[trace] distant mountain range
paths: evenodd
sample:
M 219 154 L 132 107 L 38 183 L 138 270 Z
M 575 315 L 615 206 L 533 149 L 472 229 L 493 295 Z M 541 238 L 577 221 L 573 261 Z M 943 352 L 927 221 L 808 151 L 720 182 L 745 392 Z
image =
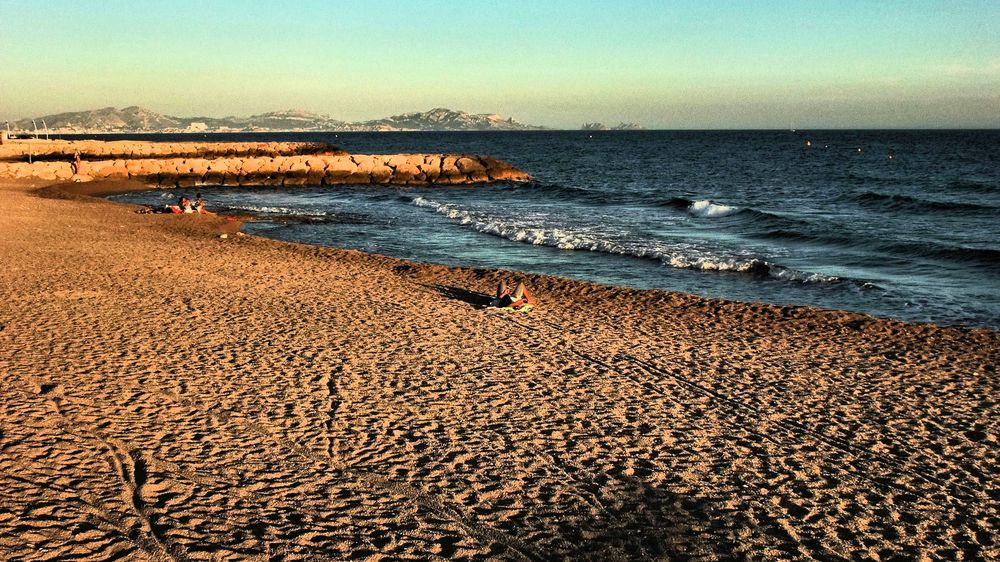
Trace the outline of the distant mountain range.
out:
M 546 127 L 523 124 L 511 118 L 506 119 L 496 114 L 474 114 L 442 108 L 438 108 L 423 112 L 406 113 L 381 119 L 359 122 L 349 122 L 333 119 L 328 116 L 297 110 L 278 111 L 245 117 L 178 117 L 165 115 L 137 106 L 120 109 L 111 107 L 86 111 L 62 113 L 34 118 L 34 125 L 31 118 L 10 123 L 12 129 L 23 132 L 47 127 L 50 133 L 172 133 L 195 132 L 362 131 L 469 131 L 540 130 Z

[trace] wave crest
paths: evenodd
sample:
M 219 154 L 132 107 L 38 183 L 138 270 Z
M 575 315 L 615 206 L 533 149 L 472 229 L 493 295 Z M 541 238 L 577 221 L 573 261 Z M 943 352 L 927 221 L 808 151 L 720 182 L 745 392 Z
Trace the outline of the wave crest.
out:
M 799 271 L 753 257 L 721 257 L 695 251 L 682 252 L 675 249 L 611 240 L 587 232 L 565 228 L 530 227 L 475 213 L 452 204 L 441 203 L 419 196 L 412 200 L 413 205 L 428 208 L 478 232 L 533 245 L 542 245 L 565 250 L 583 250 L 655 260 L 674 268 L 710 271 L 743 273 L 752 275 L 802 283 L 835 283 L 842 280 L 837 277 Z
M 695 200 L 688 206 L 687 211 L 691 215 L 703 218 L 713 218 L 729 216 L 740 212 L 744 209 L 740 207 L 714 203 L 709 200 Z

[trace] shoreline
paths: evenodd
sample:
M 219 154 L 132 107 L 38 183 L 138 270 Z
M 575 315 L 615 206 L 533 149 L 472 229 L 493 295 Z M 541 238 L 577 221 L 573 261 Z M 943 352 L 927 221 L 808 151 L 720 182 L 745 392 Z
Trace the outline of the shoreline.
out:
M 239 223 L 220 216 L 136 214 L 133 206 L 84 194 L 133 189 L 136 184 L 69 184 L 0 180 L 5 205 L 0 208 L 0 364 L 0 491 L 9 507 L 0 519 L 0 551 L 14 558 L 31 556 L 157 559 L 219 556 L 313 558 L 618 559 L 847 558 L 995 557 L 999 458 L 1000 333 L 984 329 L 941 327 L 807 307 L 736 303 L 656 290 L 627 289 L 554 277 L 424 264 L 373 254 L 231 234 Z M 503 278 L 525 278 L 542 303 L 527 315 L 479 311 L 475 306 Z
M 281 243 L 295 244 L 341 251 L 354 251 L 367 255 L 399 261 L 409 264 L 491 273 L 503 272 L 535 280 L 557 280 L 626 291 L 630 294 L 636 292 L 662 293 L 667 296 L 679 296 L 726 304 L 776 307 L 787 317 L 789 309 L 802 309 L 836 315 L 854 315 L 859 317 L 856 321 L 867 319 L 918 326 L 930 326 L 941 329 L 980 330 L 1000 333 L 1000 329 L 982 326 L 957 325 L 944 325 L 933 322 L 918 322 L 850 310 L 827 308 L 805 304 L 784 304 L 761 301 L 745 301 L 722 298 L 715 298 L 661 288 L 640 288 L 596 282 L 582 279 L 542 273 L 536 273 L 496 268 L 477 268 L 469 266 L 451 265 L 405 259 L 385 254 L 378 254 L 344 248 L 299 242 L 291 242 L 255 234 L 243 234 Z M 73 195 L 96 198 L 118 204 L 128 205 L 139 208 L 149 206 L 109 200 L 109 196 L 132 192 L 161 190 L 163 187 L 130 180 L 110 179 L 97 184 L 85 183 L 57 183 L 45 189 L 56 189 Z M 213 212 L 214 215 L 237 220 L 241 230 L 244 223 L 258 220 L 269 221 L 274 218 L 247 212 L 233 213 Z M 196 189 L 202 187 L 221 187 L 217 186 L 189 186 L 180 189 Z

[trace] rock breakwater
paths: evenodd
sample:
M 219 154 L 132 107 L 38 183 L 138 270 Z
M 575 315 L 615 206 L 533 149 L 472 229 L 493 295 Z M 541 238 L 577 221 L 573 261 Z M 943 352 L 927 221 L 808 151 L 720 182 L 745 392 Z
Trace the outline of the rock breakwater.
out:
M 48 180 L 133 179 L 164 187 L 204 185 L 269 186 L 369 184 L 424 185 L 431 184 L 450 185 L 507 181 L 520 182 L 533 181 L 530 175 L 502 161 L 486 156 L 449 154 L 350 154 L 327 145 L 308 143 L 178 143 L 75 141 L 36 141 L 17 140 L 0 145 L 0 177 L 33 178 Z M 77 152 L 81 154 L 79 166 L 73 161 Z

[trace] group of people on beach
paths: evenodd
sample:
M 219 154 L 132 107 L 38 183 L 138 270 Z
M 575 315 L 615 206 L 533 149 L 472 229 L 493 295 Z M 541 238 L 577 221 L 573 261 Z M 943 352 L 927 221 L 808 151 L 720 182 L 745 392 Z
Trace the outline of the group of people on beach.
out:
M 191 214 L 212 214 L 205 210 L 205 202 L 200 193 L 198 193 L 194 201 L 185 196 L 181 197 L 177 204 L 172 204 L 165 205 L 161 208 L 153 208 L 147 207 L 140 210 L 139 213 Z
M 177 214 L 189 214 L 193 213 L 202 214 L 206 214 L 204 200 L 199 192 L 193 202 L 185 196 L 182 196 L 179 201 L 178 205 L 168 206 L 171 212 Z

